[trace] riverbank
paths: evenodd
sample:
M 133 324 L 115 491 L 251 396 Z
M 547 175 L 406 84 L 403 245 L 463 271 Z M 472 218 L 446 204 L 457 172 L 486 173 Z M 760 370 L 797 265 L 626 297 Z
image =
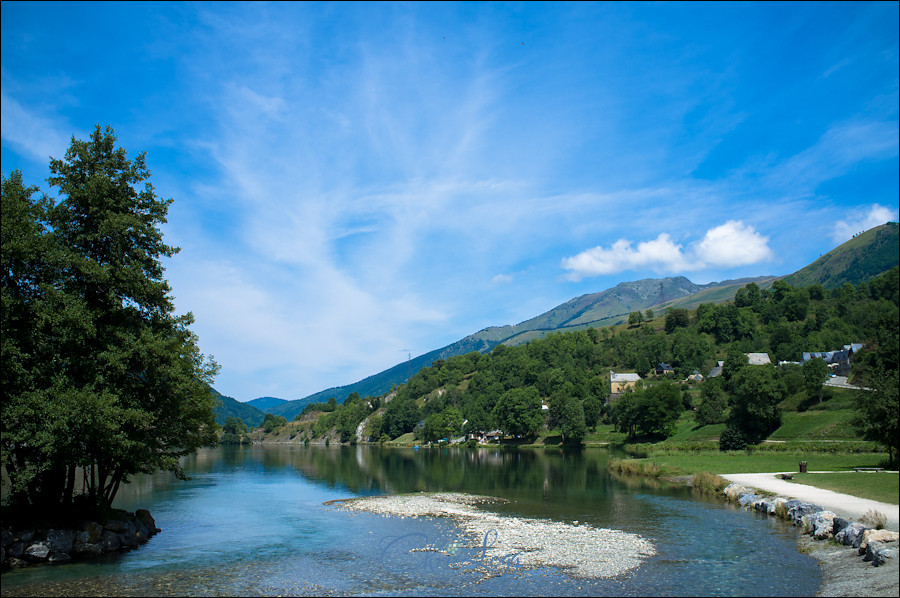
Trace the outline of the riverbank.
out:
M 804 527 L 807 532 L 798 542 L 799 549 L 817 559 L 822 573 L 822 585 L 816 595 L 825 597 L 838 596 L 900 596 L 900 579 L 898 575 L 896 506 L 860 498 L 801 484 L 790 484 L 773 476 L 781 474 L 730 474 L 721 476 L 733 483 L 721 492 L 729 500 L 737 502 L 746 508 L 779 516 Z M 874 513 L 883 513 L 889 511 L 883 533 L 853 520 L 869 521 Z M 789 496 L 790 500 L 781 496 L 761 498 L 758 492 L 774 492 Z M 850 516 L 852 520 L 844 519 L 838 514 Z
M 101 521 L 79 520 L 60 525 L 17 524 L 3 521 L 0 531 L 0 561 L 3 569 L 18 568 L 45 563 L 59 563 L 96 558 L 106 554 L 128 550 L 144 544 L 154 535 L 160 531 L 149 511 L 142 509 L 133 513 L 121 510 L 112 510 Z
M 766 473 L 718 474 L 724 479 L 764 491 L 820 505 L 846 519 L 859 520 L 869 511 L 878 511 L 886 516 L 885 528 L 894 531 L 900 531 L 900 506 L 858 497 L 809 485 L 789 482 L 779 478 L 785 474 L 791 475 L 795 472 L 772 472 Z M 862 483 L 868 476 L 879 475 L 895 475 L 895 472 L 870 473 L 862 473 L 853 474 L 859 476 Z M 823 475 L 829 472 L 809 472 Z
M 822 575 L 822 585 L 816 595 L 823 598 L 838 597 L 866 598 L 871 597 L 897 597 L 900 593 L 900 569 L 897 558 L 891 559 L 878 567 L 873 567 L 870 562 L 865 562 L 855 549 L 815 540 L 810 537 L 804 536 L 799 543 L 800 550 L 807 553 L 818 561 Z

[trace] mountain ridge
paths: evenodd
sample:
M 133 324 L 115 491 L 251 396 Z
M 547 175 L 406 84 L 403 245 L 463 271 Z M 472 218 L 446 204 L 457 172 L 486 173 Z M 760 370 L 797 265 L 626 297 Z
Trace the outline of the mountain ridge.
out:
M 830 251 L 811 264 L 789 275 L 752 277 L 697 284 L 682 276 L 624 282 L 603 291 L 581 295 L 539 315 L 514 325 L 490 326 L 448 345 L 413 358 L 351 384 L 327 389 L 302 398 L 268 406 L 263 411 L 291 419 L 309 403 L 322 402 L 333 396 L 340 402 L 353 392 L 366 396 L 377 396 L 388 392 L 392 386 L 402 384 L 413 374 L 437 360 L 476 351 L 486 354 L 499 344 L 519 345 L 555 332 L 582 329 L 593 326 L 611 326 L 626 322 L 631 311 L 663 311 L 668 308 L 693 308 L 702 303 L 720 303 L 732 300 L 736 291 L 752 281 L 764 289 L 780 279 L 796 286 L 806 286 L 818 283 L 830 289 L 848 282 L 857 284 L 885 272 L 898 263 L 898 223 L 887 223 L 860 234 Z

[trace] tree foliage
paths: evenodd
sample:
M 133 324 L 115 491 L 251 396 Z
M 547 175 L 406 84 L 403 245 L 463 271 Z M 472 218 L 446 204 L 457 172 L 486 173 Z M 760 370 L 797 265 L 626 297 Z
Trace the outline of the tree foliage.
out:
M 49 183 L 58 189 L 60 200 L 54 203 L 43 197 L 35 199 L 36 188 L 26 188 L 17 172 L 2 181 L 3 341 L 2 461 L 10 480 L 10 500 L 14 503 L 68 508 L 82 487 L 91 504 L 110 505 L 120 485 L 133 474 L 167 470 L 182 474 L 178 458 L 215 439 L 211 382 L 218 367 L 199 352 L 195 335 L 189 330 L 192 314 L 176 315 L 161 260 L 178 252 L 163 242 L 161 230 L 171 201 L 158 198 L 149 182 L 144 153 L 129 161 L 124 149 L 117 147 L 113 130 L 96 128 L 88 141 L 73 140 L 64 158 L 51 160 Z M 83 479 L 75 479 L 78 469 L 84 472 Z
M 732 382 L 734 403 L 731 410 L 730 425 L 740 430 L 749 443 L 757 443 L 765 438 L 779 427 L 781 422 L 781 412 L 777 406 L 785 397 L 785 387 L 773 366 L 748 366 L 742 368 L 734 375 Z
M 861 390 L 857 392 L 856 403 L 857 416 L 855 422 L 856 427 L 865 437 L 877 441 L 888 449 L 890 464 L 896 464 L 898 445 L 900 441 L 900 389 L 900 382 L 897 369 L 887 372 L 878 372 L 870 381 L 872 390 Z

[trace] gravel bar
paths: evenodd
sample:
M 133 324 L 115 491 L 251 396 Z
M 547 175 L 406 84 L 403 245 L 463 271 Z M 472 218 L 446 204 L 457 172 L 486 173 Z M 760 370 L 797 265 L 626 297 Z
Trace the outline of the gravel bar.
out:
M 474 548 L 483 548 L 482 562 L 511 563 L 513 554 L 517 568 L 557 567 L 573 576 L 583 578 L 607 578 L 619 576 L 639 566 L 645 558 L 657 554 L 651 542 L 637 535 L 616 530 L 526 518 L 503 516 L 480 509 L 478 505 L 507 502 L 503 499 L 458 493 L 421 493 L 401 495 L 357 498 L 328 503 L 343 509 L 399 517 L 450 517 L 459 524 Z

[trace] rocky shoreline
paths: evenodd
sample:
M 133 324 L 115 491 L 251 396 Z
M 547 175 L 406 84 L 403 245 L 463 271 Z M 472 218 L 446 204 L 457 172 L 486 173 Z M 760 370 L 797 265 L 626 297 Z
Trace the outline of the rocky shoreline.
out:
M 130 550 L 145 543 L 154 535 L 160 531 L 149 511 L 142 509 L 133 513 L 121 510 L 115 510 L 100 522 L 89 520 L 82 520 L 67 526 L 11 526 L 4 523 L 0 531 L 0 562 L 3 568 L 15 568 L 44 563 L 56 563 L 95 558 L 106 554 Z
M 800 540 L 799 549 L 817 559 L 823 574 L 823 583 L 816 596 L 900 596 L 897 554 L 900 534 L 865 523 L 847 520 L 818 505 L 790 498 L 762 496 L 753 490 L 737 483 L 732 483 L 721 492 L 725 499 L 751 510 L 782 518 L 803 529 L 806 535 Z

